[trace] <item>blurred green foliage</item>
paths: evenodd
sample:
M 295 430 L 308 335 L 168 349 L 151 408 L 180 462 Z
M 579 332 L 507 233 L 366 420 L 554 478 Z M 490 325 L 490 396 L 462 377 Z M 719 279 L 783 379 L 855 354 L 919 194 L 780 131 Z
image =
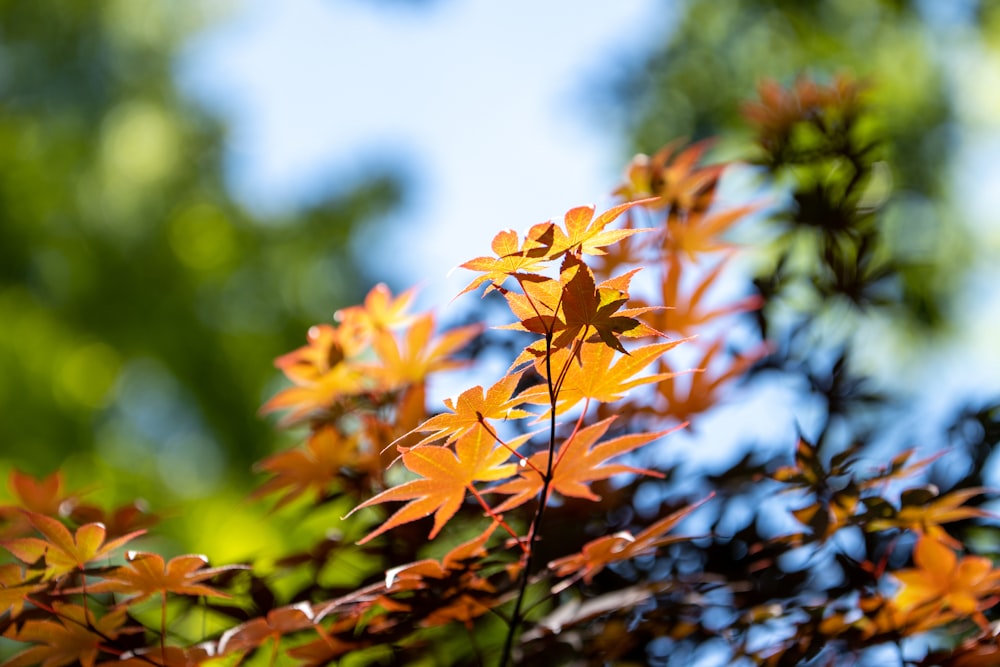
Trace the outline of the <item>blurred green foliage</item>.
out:
M 785 85 L 804 75 L 823 82 L 843 72 L 869 83 L 868 100 L 877 111 L 882 155 L 894 197 L 883 230 L 893 259 L 907 266 L 900 274 L 910 322 L 932 331 L 947 326 L 950 303 L 974 252 L 954 193 L 956 156 L 985 117 L 1000 113 L 1000 98 L 989 92 L 990 72 L 1000 72 L 1000 4 L 973 0 L 771 0 L 689 0 L 676 5 L 660 42 L 645 59 L 621 70 L 598 113 L 616 120 L 630 139 L 629 150 L 650 153 L 677 137 L 727 136 L 730 148 L 745 148 L 749 138 L 741 115 L 741 101 L 754 97 L 760 81 L 770 79 Z
M 256 415 L 261 401 L 277 387 L 272 359 L 300 344 L 309 325 L 330 318 L 336 308 L 355 302 L 368 289 L 346 242 L 356 227 L 395 208 L 404 194 L 401 180 L 388 168 L 360 182 L 332 187 L 323 201 L 286 218 L 263 218 L 234 202 L 224 187 L 222 161 L 226 128 L 180 95 L 172 77 L 173 56 L 183 39 L 208 20 L 193 4 L 136 0 L 74 3 L 0 1 L 0 385 L 2 464 L 41 474 L 65 466 L 72 485 L 112 486 L 119 501 L 142 495 L 161 505 L 172 499 L 200 497 L 228 482 L 246 488 L 251 464 L 272 450 L 273 429 Z

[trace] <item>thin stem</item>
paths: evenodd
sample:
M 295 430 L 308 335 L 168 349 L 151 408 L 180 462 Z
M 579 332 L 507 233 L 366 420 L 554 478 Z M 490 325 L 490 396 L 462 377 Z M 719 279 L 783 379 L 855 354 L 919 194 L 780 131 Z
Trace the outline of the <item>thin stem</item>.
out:
M 485 501 L 477 489 L 471 484 L 467 487 L 483 508 L 487 514 L 510 534 L 521 547 L 523 552 L 527 548 L 514 530 L 503 520 L 502 516 L 498 515 Z
M 571 434 L 567 437 L 565 442 L 568 443 L 572 441 L 582 427 L 582 424 L 588 410 L 591 398 L 587 397 L 583 408 Z M 556 460 L 553 469 L 556 468 L 568 451 L 570 446 L 567 444 L 562 447 Z
M 167 595 L 166 590 L 161 590 L 161 626 L 160 643 L 161 657 L 166 661 L 165 641 L 166 623 L 167 601 Z
M 514 638 L 523 619 L 521 610 L 525 599 L 537 539 L 548 496 L 552 478 L 556 437 L 556 412 L 555 407 L 558 393 L 552 380 L 551 367 L 552 335 L 550 331 L 545 337 L 546 351 L 546 376 L 550 405 L 550 433 L 546 471 L 542 478 L 543 482 L 539 495 L 538 506 L 528 534 L 527 550 L 523 557 L 523 565 L 514 608 L 505 641 L 499 667 L 505 667 L 510 663 Z
M 550 391 L 550 397 L 553 393 L 558 396 L 569 370 L 575 356 L 580 353 L 588 329 L 585 328 L 582 336 L 574 341 L 565 364 L 563 366 L 554 385 L 554 392 Z M 555 410 L 555 402 L 551 404 Z
M 528 458 L 521 454 L 499 437 L 486 420 L 480 414 L 479 422 L 493 439 L 500 445 L 505 448 L 518 459 L 520 464 L 530 468 L 542 476 L 543 472 L 534 465 Z

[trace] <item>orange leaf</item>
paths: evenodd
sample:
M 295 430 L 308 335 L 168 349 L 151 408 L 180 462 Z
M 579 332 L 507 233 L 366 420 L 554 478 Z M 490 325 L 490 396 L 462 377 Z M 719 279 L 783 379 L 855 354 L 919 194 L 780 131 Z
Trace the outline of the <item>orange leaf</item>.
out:
M 673 527 L 712 497 L 710 494 L 705 499 L 672 513 L 652 524 L 636 536 L 623 532 L 600 537 L 587 543 L 579 553 L 564 557 L 551 562 L 548 567 L 558 576 L 567 576 L 573 574 L 581 576 L 587 584 L 608 564 L 637 557 L 649 553 L 662 546 L 690 538 L 666 535 Z
M 279 509 L 309 491 L 314 491 L 317 499 L 322 498 L 336 480 L 342 468 L 363 466 L 366 461 L 366 456 L 359 451 L 356 437 L 343 437 L 335 427 L 324 425 L 311 434 L 305 446 L 277 453 L 255 464 L 255 470 L 275 475 L 252 493 L 251 497 L 262 497 L 272 493 L 284 492 L 275 505 L 275 509 Z
M 989 558 L 975 556 L 965 556 L 959 559 L 951 548 L 931 536 L 922 535 L 918 538 L 913 557 L 916 568 L 897 571 L 892 575 L 903 584 L 893 600 L 895 608 L 907 613 L 926 607 L 934 610 L 935 615 L 942 614 L 942 623 L 955 616 L 944 612 L 949 611 L 964 617 L 970 616 L 986 630 L 989 624 L 981 612 L 995 603 L 994 597 L 1000 590 L 1000 571 L 995 570 Z
M 757 205 L 748 205 L 709 215 L 698 213 L 693 213 L 685 218 L 670 216 L 666 225 L 666 234 L 664 238 L 664 249 L 675 257 L 684 254 L 689 260 L 696 261 L 701 254 L 730 249 L 730 245 L 718 238 L 730 227 L 738 221 L 758 209 Z
M 691 417 L 706 411 L 720 402 L 719 394 L 725 384 L 745 373 L 760 357 L 766 350 L 762 349 L 747 355 L 734 357 L 728 369 L 716 374 L 708 373 L 707 368 L 720 352 L 722 341 L 717 339 L 706 351 L 698 363 L 698 369 L 691 374 L 686 393 L 681 383 L 675 378 L 682 373 L 673 373 L 667 364 L 660 365 L 661 375 L 665 378 L 657 387 L 657 393 L 665 400 L 662 408 L 657 411 L 659 415 L 673 418 L 679 421 L 689 421 Z
M 26 667 L 40 665 L 47 667 L 61 667 L 66 665 L 79 664 L 85 667 L 93 667 L 104 642 L 117 636 L 120 628 L 127 618 L 125 608 L 113 610 L 96 620 L 91 612 L 79 606 L 56 601 L 52 604 L 56 614 L 55 620 L 28 620 L 10 638 L 33 645 L 2 663 L 4 667 Z
M 637 233 L 651 230 L 643 229 L 618 229 L 606 230 L 606 226 L 632 207 L 655 201 L 651 199 L 643 199 L 620 204 L 602 213 L 595 218 L 595 207 L 591 206 L 577 207 L 569 210 L 564 217 L 564 229 L 556 226 L 553 243 L 549 256 L 554 259 L 566 252 L 574 251 L 582 254 L 597 255 L 606 254 L 600 249 Z
M 342 323 L 350 323 L 351 327 L 361 330 L 362 335 L 367 335 L 375 331 L 387 330 L 408 323 L 411 317 L 405 313 L 412 302 L 417 290 L 413 288 L 407 290 L 393 298 L 390 289 L 383 283 L 379 283 L 373 287 L 365 297 L 363 305 L 352 306 L 335 312 L 335 319 Z
M 475 289 L 487 281 L 491 283 L 486 293 L 501 286 L 508 277 L 514 276 L 521 272 L 527 272 L 543 266 L 548 258 L 536 242 L 526 241 L 523 247 L 519 245 L 518 234 L 513 230 L 505 230 L 498 233 L 492 241 L 492 248 L 497 257 L 478 257 L 462 264 L 462 268 L 484 273 L 475 279 L 460 292 L 459 296 Z
M 386 389 L 390 390 L 425 380 L 431 373 L 465 366 L 467 362 L 449 358 L 453 353 L 464 346 L 482 331 L 483 327 L 479 325 L 464 326 L 450 330 L 432 341 L 431 337 L 434 327 L 433 314 L 428 313 L 414 319 L 401 342 L 387 329 L 375 332 L 372 342 L 373 348 L 382 364 L 373 366 L 373 372 L 381 378 Z
M 10 610 L 12 618 L 16 618 L 22 610 L 28 595 L 48 587 L 44 584 L 25 584 L 25 574 L 20 566 L 10 563 L 0 565 L 0 616 Z
M 3 546 L 18 559 L 30 564 L 35 562 L 44 554 L 46 563 L 45 580 L 61 576 L 75 569 L 83 569 L 87 563 L 106 556 L 119 547 L 145 532 L 141 530 L 130 533 L 105 543 L 106 530 L 103 524 L 97 523 L 86 524 L 77 529 L 75 535 L 60 522 L 50 517 L 25 511 L 25 515 L 33 526 L 46 538 L 44 539 L 30 537 L 16 539 L 5 542 Z
M 431 433 L 413 446 L 417 447 L 445 437 L 445 444 L 449 444 L 481 425 L 485 424 L 487 419 L 519 419 L 535 415 L 516 407 L 525 401 L 520 397 L 511 397 L 521 377 L 521 372 L 506 375 L 484 392 L 483 388 L 477 385 L 461 393 L 456 400 L 446 399 L 444 404 L 452 413 L 440 414 L 430 418 L 417 427 L 414 432 Z
M 650 344 L 634 350 L 628 355 L 622 355 L 615 361 L 616 352 L 603 343 L 585 343 L 580 347 L 579 364 L 572 362 L 569 351 L 564 349 L 555 351 L 551 356 L 552 369 L 565 369 L 564 378 L 558 387 L 557 402 L 557 413 L 561 415 L 586 399 L 609 403 L 622 399 L 631 388 L 645 384 L 660 382 L 671 376 L 669 372 L 636 377 L 640 372 L 659 358 L 664 353 L 689 339 Z M 547 382 L 524 390 L 520 396 L 524 402 L 545 405 L 550 403 Z M 538 372 L 544 376 L 545 371 L 544 358 L 535 362 Z M 548 411 L 539 417 L 548 417 Z
M 673 332 L 683 335 L 689 335 L 715 319 L 728 315 L 759 309 L 763 303 L 759 296 L 751 296 L 729 304 L 712 309 L 706 309 L 703 305 L 705 295 L 721 274 L 728 258 L 717 263 L 714 268 L 705 275 L 689 294 L 683 293 L 681 282 L 683 266 L 680 262 L 669 262 L 666 276 L 661 283 L 661 302 L 669 307 L 648 318 L 651 326 L 663 332 Z
M 607 431 L 615 417 L 611 417 L 578 431 L 561 445 L 553 463 L 552 478 L 549 489 L 563 495 L 593 500 L 601 499 L 590 490 L 589 483 L 627 472 L 662 477 L 659 472 L 618 463 L 607 463 L 611 459 L 640 447 L 666 435 L 671 431 L 629 434 L 595 444 Z M 538 452 L 530 457 L 531 468 L 521 468 L 519 477 L 490 489 L 489 493 L 501 493 L 512 495 L 494 510 L 503 512 L 537 498 L 543 487 L 542 475 L 536 471 L 548 469 L 548 452 Z
M 285 635 L 313 627 L 313 610 L 307 602 L 300 603 L 270 610 L 265 617 L 258 617 L 226 631 L 219 640 L 219 654 L 256 649 L 269 639 L 277 642 Z
M 9 477 L 9 486 L 20 502 L 20 506 L 32 512 L 52 516 L 58 516 L 63 503 L 72 500 L 72 496 L 64 495 L 62 474 L 57 470 L 44 478 L 38 479 L 13 468 Z
M 232 565 L 203 569 L 208 562 L 206 557 L 199 555 L 180 555 L 165 563 L 163 557 L 155 553 L 141 552 L 128 552 L 127 557 L 128 563 L 100 576 L 105 580 L 88 587 L 90 593 L 109 592 L 118 593 L 128 596 L 130 604 L 146 599 L 158 593 L 164 595 L 171 593 L 181 595 L 225 597 L 229 595 L 201 583 L 223 572 L 247 568 L 239 565 Z
M 936 498 L 932 501 L 922 502 L 918 504 L 907 504 L 905 491 L 903 495 L 903 506 L 894 517 L 872 520 L 867 529 L 874 531 L 895 527 L 909 529 L 923 533 L 955 548 L 961 545 L 941 528 L 942 524 L 973 518 L 992 518 L 993 514 L 980 508 L 963 506 L 965 502 L 974 497 L 985 493 L 988 489 L 977 487 L 957 490 Z M 938 489 L 931 487 L 932 492 L 936 494 Z
M 434 513 L 435 519 L 429 538 L 433 539 L 458 510 L 476 481 L 494 481 L 509 477 L 517 471 L 517 464 L 506 463 L 514 449 L 531 436 L 521 436 L 508 443 L 508 447 L 494 446 L 494 439 L 485 428 L 479 427 L 465 433 L 456 443 L 455 452 L 446 447 L 428 446 L 406 450 L 402 454 L 403 465 L 408 469 L 422 477 L 384 491 L 354 508 L 349 515 L 360 509 L 385 502 L 398 501 L 409 501 L 374 531 L 357 543 L 363 544 L 394 527 L 423 518 Z

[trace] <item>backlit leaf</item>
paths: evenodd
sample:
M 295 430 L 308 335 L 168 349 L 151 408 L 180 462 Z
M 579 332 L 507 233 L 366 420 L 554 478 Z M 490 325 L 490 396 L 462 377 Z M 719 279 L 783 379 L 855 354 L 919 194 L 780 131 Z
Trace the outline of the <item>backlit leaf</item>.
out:
M 401 456 L 405 467 L 421 477 L 382 492 L 359 505 L 351 512 L 385 502 L 409 501 L 375 530 L 358 542 L 362 544 L 395 527 L 434 514 L 435 520 L 429 538 L 433 539 L 464 503 L 466 495 L 474 489 L 473 483 L 494 481 L 507 478 L 516 473 L 518 466 L 508 462 L 512 451 L 530 436 L 522 436 L 508 443 L 508 447 L 494 446 L 495 440 L 482 426 L 467 431 L 457 440 L 454 453 L 450 448 L 441 446 L 426 446 L 405 450 Z

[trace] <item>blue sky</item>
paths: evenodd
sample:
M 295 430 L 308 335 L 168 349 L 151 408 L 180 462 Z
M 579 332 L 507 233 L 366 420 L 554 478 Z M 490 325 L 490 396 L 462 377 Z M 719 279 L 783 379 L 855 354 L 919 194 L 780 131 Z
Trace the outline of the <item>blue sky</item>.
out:
M 524 229 L 579 204 L 599 203 L 616 184 L 626 156 L 616 127 L 601 132 L 583 109 L 623 59 L 642 54 L 670 20 L 669 11 L 651 0 L 581 3 L 570 0 L 536 2 L 440 1 L 418 10 L 401 4 L 305 0 L 283 3 L 248 0 L 236 3 L 232 13 L 191 42 L 181 70 L 182 82 L 197 98 L 223 114 L 232 127 L 229 145 L 230 183 L 243 203 L 263 210 L 281 211 L 305 200 L 332 179 L 351 178 L 378 159 L 398 160 L 414 177 L 414 197 L 395 223 L 421 232 L 387 239 L 363 236 L 358 242 L 393 258 L 385 273 L 403 284 L 421 279 L 430 291 L 452 294 L 461 288 L 461 275 L 446 279 L 448 268 L 487 251 L 493 234 L 504 228 Z

